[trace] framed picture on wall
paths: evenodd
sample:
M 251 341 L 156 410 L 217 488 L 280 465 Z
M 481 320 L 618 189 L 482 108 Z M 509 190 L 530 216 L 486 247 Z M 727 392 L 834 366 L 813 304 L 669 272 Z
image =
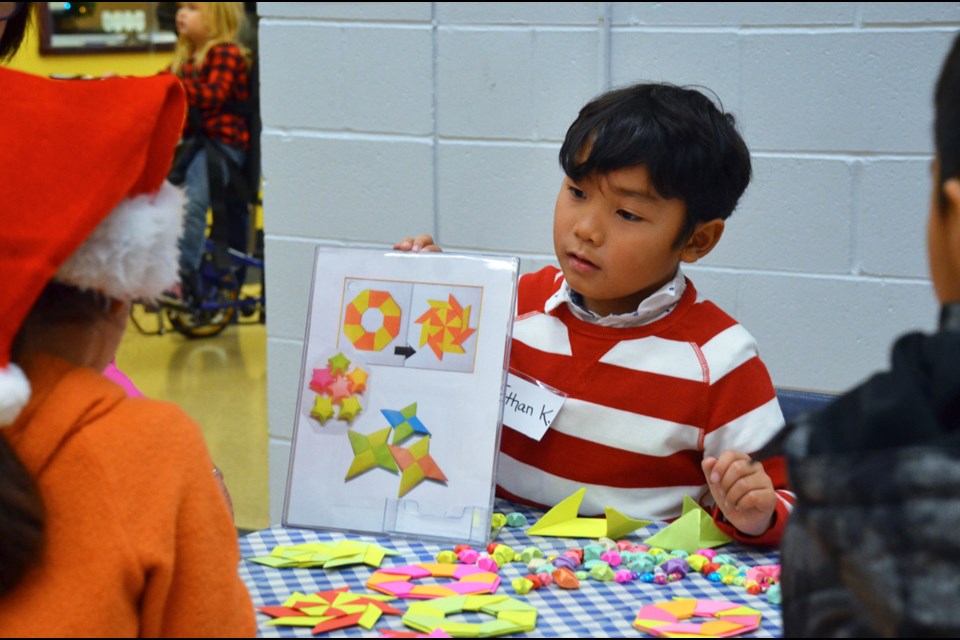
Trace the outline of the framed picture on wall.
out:
M 176 3 L 155 2 L 39 2 L 40 50 L 42 55 L 152 51 L 172 51 L 177 38 L 172 16 L 176 11 Z

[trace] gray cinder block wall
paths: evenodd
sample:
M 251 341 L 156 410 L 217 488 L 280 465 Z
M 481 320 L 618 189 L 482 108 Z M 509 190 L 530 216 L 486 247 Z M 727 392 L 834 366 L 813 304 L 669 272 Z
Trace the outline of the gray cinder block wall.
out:
M 929 200 L 933 82 L 960 21 L 960 3 L 270 3 L 259 3 L 267 264 L 271 519 L 279 522 L 295 411 L 313 251 L 315 243 L 387 247 L 406 234 L 430 231 L 447 250 L 519 254 L 525 272 L 553 261 L 550 220 L 561 177 L 556 157 L 563 135 L 582 104 L 608 87 L 644 79 L 710 87 L 736 116 L 754 157 L 755 177 L 716 251 L 688 272 L 700 290 L 741 321 L 757 339 L 777 386 L 836 392 L 853 385 L 887 363 L 889 343 L 903 331 L 934 328 L 937 306 L 926 271 L 925 220 Z

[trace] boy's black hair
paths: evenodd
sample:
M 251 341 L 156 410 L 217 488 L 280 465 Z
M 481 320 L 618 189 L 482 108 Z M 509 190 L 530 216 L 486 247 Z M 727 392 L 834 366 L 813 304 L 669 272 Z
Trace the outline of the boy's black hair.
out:
M 677 241 L 677 246 L 687 239 L 697 224 L 714 219 L 726 219 L 731 215 L 751 179 L 751 162 L 748 148 L 736 128 L 734 117 L 718 108 L 707 96 L 694 89 L 663 83 L 643 83 L 608 91 L 586 104 L 568 130 L 559 155 L 560 163 L 567 176 L 576 181 L 595 173 L 604 174 L 614 170 L 641 165 L 647 166 L 654 187 L 661 197 L 683 199 L 686 211 L 685 225 Z M 587 150 L 590 154 L 584 159 L 581 154 Z
M 935 91 L 935 117 L 934 136 L 936 152 L 939 162 L 941 184 L 949 178 L 960 177 L 960 34 L 954 40 L 952 47 L 943 64 Z

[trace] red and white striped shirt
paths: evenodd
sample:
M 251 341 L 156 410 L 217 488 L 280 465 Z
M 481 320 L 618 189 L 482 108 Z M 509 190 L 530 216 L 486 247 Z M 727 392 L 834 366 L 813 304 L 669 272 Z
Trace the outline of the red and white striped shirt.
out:
M 569 395 L 551 427 L 539 442 L 504 425 L 497 475 L 498 495 L 546 508 L 586 486 L 581 515 L 599 515 L 609 505 L 633 517 L 668 521 L 681 515 L 683 496 L 688 495 L 701 503 L 712 502 L 700 464 L 704 456 L 717 456 L 725 450 L 756 451 L 783 426 L 783 418 L 768 371 L 759 358 L 755 341 L 745 329 L 713 303 L 697 299 L 697 291 L 688 279 L 672 311 L 642 326 L 604 326 L 576 317 L 557 294 L 564 285 L 562 274 L 555 266 L 521 277 L 510 361 L 511 369 L 565 392 Z M 770 531 L 756 538 L 739 534 L 715 512 L 719 526 L 735 538 L 758 544 L 778 544 L 794 499 L 792 492 L 780 490 L 776 520 Z M 763 463 L 776 488 L 786 488 L 786 466 L 781 458 Z

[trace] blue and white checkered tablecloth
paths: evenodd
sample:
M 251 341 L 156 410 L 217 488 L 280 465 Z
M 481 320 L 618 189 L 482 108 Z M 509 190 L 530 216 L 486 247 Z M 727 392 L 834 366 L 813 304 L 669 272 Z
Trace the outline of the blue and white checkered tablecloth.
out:
M 538 609 L 537 627 L 524 637 L 650 637 L 631 626 L 641 606 L 676 598 L 691 598 L 737 602 L 762 612 L 762 626 L 747 637 L 782 637 L 781 608 L 768 603 L 765 595 L 749 595 L 744 588 L 713 583 L 700 574 L 691 574 L 679 581 L 665 585 L 648 584 L 637 580 L 625 584 L 583 580 L 579 589 L 567 591 L 554 584 L 521 596 L 514 592 L 511 581 L 528 573 L 522 563 L 513 563 L 501 568 L 502 583 L 497 593 L 524 600 Z M 316 569 L 275 569 L 241 559 L 240 574 L 249 590 L 255 606 L 280 604 L 295 591 L 308 593 L 348 586 L 353 593 L 371 593 L 364 585 L 375 569 L 365 565 L 350 566 L 334 570 Z M 434 562 L 438 552 L 455 546 L 400 537 L 395 538 L 353 535 L 338 532 L 288 528 L 277 525 L 240 538 L 241 558 L 267 555 L 276 545 L 291 545 L 310 542 L 352 539 L 375 543 L 397 551 L 400 555 L 384 559 L 382 567 Z M 538 547 L 547 555 L 585 546 L 591 541 L 526 535 L 525 528 L 503 527 L 496 539 L 519 552 L 530 546 Z M 750 566 L 779 563 L 776 550 L 751 549 L 737 543 L 718 548 Z M 382 629 L 412 631 L 403 625 L 399 616 L 382 616 L 372 631 L 354 627 L 328 633 L 321 637 L 379 637 Z M 311 637 L 311 628 L 265 626 L 270 617 L 258 612 L 259 637 Z M 521 512 L 528 517 L 528 527 L 542 516 L 544 512 L 498 500 L 494 510 L 503 513 Z M 640 543 L 664 525 L 654 524 L 631 535 L 627 539 Z M 450 617 L 451 621 L 481 622 L 492 619 L 473 612 Z M 402 611 L 415 600 L 396 600 L 391 603 Z

